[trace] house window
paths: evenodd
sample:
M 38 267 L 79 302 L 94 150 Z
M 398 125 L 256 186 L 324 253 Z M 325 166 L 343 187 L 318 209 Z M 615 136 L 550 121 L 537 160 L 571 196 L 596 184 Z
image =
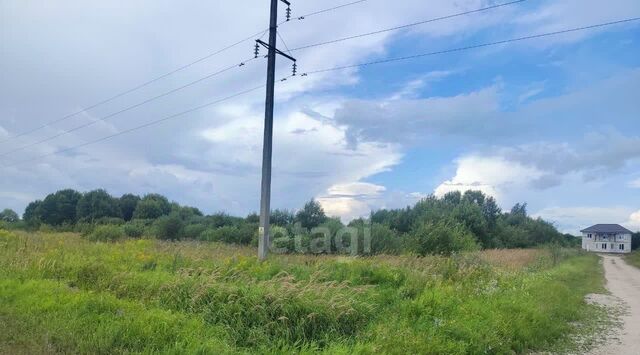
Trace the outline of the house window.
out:
M 606 250 L 607 248 L 607 244 L 606 243 L 602 243 L 602 249 Z
M 590 233 L 586 236 L 590 239 L 592 238 L 592 234 Z
M 625 244 L 619 244 L 619 250 L 625 250 L 624 245 Z

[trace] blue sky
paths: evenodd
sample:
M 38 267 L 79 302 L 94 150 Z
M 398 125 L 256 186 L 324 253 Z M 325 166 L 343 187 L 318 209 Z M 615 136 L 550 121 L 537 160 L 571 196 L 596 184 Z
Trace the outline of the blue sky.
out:
M 379 208 L 406 206 L 429 194 L 439 195 L 451 190 L 480 189 L 495 196 L 505 210 L 517 202 L 527 202 L 531 214 L 552 220 L 564 231 L 575 232 L 589 223 L 618 223 L 640 230 L 640 62 L 640 21 L 631 23 L 508 44 L 295 78 L 278 84 L 274 148 L 273 207 L 294 209 L 310 198 L 317 198 L 329 213 L 348 220 Z M 258 209 L 261 137 L 264 93 L 257 91 L 161 124 L 78 149 L 23 163 L 32 158 L 106 136 L 263 83 L 266 62 L 256 61 L 105 121 L 102 117 L 250 57 L 253 44 L 249 41 L 133 93 L 26 136 L 0 143 L 0 154 L 92 121 L 92 126 L 0 158 L 5 167 L 0 175 L 0 206 L 23 210 L 27 203 L 57 189 L 70 187 L 85 191 L 105 186 L 112 194 L 160 192 L 181 203 L 196 205 L 206 212 L 223 211 L 242 215 Z M 65 0 L 52 6 L 44 2 L 3 2 L 0 6 L 0 77 L 0 139 L 34 128 L 197 59 L 267 26 L 266 6 L 258 1 L 247 7 L 224 3 L 142 1 L 89 5 L 79 1 Z M 301 72 L 454 48 L 640 16 L 640 3 L 634 0 L 594 1 L 556 1 L 530 0 L 502 8 L 295 52 Z M 400 1 L 390 9 L 387 1 L 372 0 L 283 25 L 279 30 L 290 48 L 484 7 L 498 2 L 478 0 L 453 1 Z M 294 16 L 344 3 L 335 0 L 294 4 Z M 282 59 L 278 66 L 279 75 L 287 75 L 291 65 Z

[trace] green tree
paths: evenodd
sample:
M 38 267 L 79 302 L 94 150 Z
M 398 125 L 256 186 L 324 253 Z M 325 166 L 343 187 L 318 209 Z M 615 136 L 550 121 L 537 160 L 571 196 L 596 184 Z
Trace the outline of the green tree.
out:
M 295 219 L 295 215 L 291 211 L 285 210 L 275 209 L 277 210 L 272 211 L 270 215 L 270 223 L 274 225 L 282 226 L 284 227 L 294 223 Z
M 171 211 L 171 205 L 166 197 L 158 194 L 147 194 L 139 201 L 133 214 L 133 218 L 138 219 L 155 219 L 165 215 L 168 215 Z
M 77 220 L 76 212 L 78 203 L 82 196 L 79 192 L 71 189 L 65 189 L 49 195 L 42 201 L 38 208 L 41 222 L 51 225 L 74 224 Z
M 4 209 L 0 214 L 0 221 L 2 221 L 12 223 L 19 221 L 19 217 L 17 213 L 14 211 L 10 209 Z
M 23 215 L 23 220 L 28 223 L 33 225 L 39 223 L 41 219 L 40 206 L 43 202 L 41 200 L 37 200 L 28 204 Z
M 162 216 L 157 219 L 154 223 L 154 227 L 156 234 L 157 238 L 164 240 L 177 240 L 181 239 L 184 226 L 184 222 L 177 213 L 172 213 L 167 216 Z
M 456 190 L 457 191 L 452 191 L 445 193 L 445 194 L 442 198 L 443 201 L 456 205 L 460 203 L 462 200 L 462 195 L 460 191 Z
M 316 200 L 312 199 L 304 205 L 303 209 L 297 212 L 295 219 L 297 222 L 301 223 L 302 227 L 309 229 L 314 228 L 325 222 L 328 219 L 321 205 Z
M 109 217 L 117 218 L 121 217 L 121 213 L 118 200 L 114 198 L 103 189 L 93 190 L 82 195 L 82 198 L 78 201 L 76 214 L 78 220 L 93 221 L 100 218 Z
M 139 201 L 141 200 L 139 196 L 132 194 L 126 194 L 121 196 L 119 200 L 119 204 L 122 215 L 122 218 L 126 221 L 130 221 L 133 217 L 133 215 Z
M 251 213 L 245 218 L 245 222 L 250 223 L 259 223 L 260 217 L 257 213 L 253 212 L 255 213 Z

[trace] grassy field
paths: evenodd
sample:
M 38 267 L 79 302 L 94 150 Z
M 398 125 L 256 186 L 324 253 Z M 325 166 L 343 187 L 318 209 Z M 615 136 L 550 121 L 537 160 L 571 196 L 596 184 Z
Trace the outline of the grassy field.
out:
M 543 250 L 496 250 L 446 257 L 381 256 L 368 258 L 336 256 L 273 256 L 265 263 L 257 263 L 254 249 L 220 244 L 188 242 L 175 243 L 152 240 L 128 240 L 116 243 L 95 243 L 86 241 L 75 234 L 31 234 L 0 231 L 0 353 L 252 353 L 309 352 L 344 353 L 504 354 L 549 349 L 567 343 L 576 326 L 590 314 L 582 296 L 602 289 L 602 277 L 596 256 L 571 252 L 553 253 Z
M 632 265 L 633 265 L 640 268 L 640 250 L 636 250 L 630 254 L 626 256 L 625 255 L 625 260 Z

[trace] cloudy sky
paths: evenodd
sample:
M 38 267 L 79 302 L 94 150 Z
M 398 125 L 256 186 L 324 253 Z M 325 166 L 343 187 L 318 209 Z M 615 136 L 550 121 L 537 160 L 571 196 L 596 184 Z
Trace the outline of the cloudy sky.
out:
M 618 223 L 640 230 L 640 21 L 531 40 L 388 63 L 300 76 L 278 83 L 274 139 L 272 207 L 292 209 L 315 197 L 329 213 L 347 220 L 378 208 L 406 206 L 429 194 L 439 195 L 452 190 L 479 189 L 495 196 L 505 210 L 517 202 L 527 202 L 530 213 L 554 221 L 562 230 L 573 232 L 593 223 Z M 268 1 L 157 1 L 4 0 L 0 2 L 0 206 L 22 211 L 28 202 L 64 187 L 85 191 L 103 187 L 113 194 L 159 192 L 180 203 L 194 205 L 209 213 L 219 211 L 242 215 L 258 210 L 264 98 L 263 88 L 148 127 L 76 149 L 55 152 L 89 142 L 264 84 L 266 61 L 260 58 L 119 114 L 114 113 L 253 57 L 252 39 L 121 97 L 23 136 L 11 138 L 78 111 L 219 50 L 268 27 Z M 299 73 L 468 46 L 640 16 L 638 0 L 529 0 L 518 4 L 342 42 L 293 51 L 298 60 Z M 404 0 L 398 1 L 371 0 L 286 23 L 279 28 L 281 49 L 294 48 L 493 5 L 500 2 L 477 0 L 443 1 Z M 344 0 L 292 1 L 294 17 L 350 2 Z M 278 77 L 290 75 L 290 62 L 279 58 Z

